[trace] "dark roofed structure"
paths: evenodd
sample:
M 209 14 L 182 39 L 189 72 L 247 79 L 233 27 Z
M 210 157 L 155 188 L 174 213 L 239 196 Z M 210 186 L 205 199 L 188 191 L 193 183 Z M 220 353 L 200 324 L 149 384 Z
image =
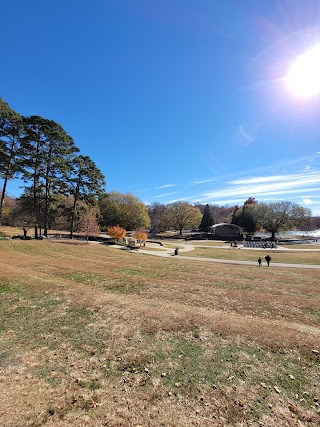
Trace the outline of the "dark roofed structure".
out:
M 209 234 L 213 235 L 213 239 L 221 239 L 238 240 L 236 239 L 242 240 L 242 238 L 243 228 L 235 224 L 223 223 L 219 223 L 221 224 L 216 224 L 211 226 L 209 230 Z

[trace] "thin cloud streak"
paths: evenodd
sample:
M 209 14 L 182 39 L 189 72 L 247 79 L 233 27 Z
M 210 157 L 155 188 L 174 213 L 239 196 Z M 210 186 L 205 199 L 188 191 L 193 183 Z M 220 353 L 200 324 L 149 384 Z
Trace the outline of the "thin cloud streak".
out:
M 159 198 L 164 197 L 175 194 L 179 194 L 179 192 L 168 192 L 170 193 L 166 193 L 159 195 L 154 196 L 155 198 Z
M 302 202 L 307 205 L 311 205 L 315 203 L 314 201 L 309 198 L 306 198 L 302 199 Z
M 173 187 L 177 185 L 178 184 L 166 184 L 159 186 L 153 188 L 157 189 L 160 189 Z
M 209 179 L 205 180 L 201 180 L 192 182 L 191 186 L 192 185 L 197 185 L 201 184 L 208 183 L 216 181 L 215 179 Z
M 164 203 L 174 203 L 178 201 L 187 201 L 192 204 L 200 203 L 204 204 L 208 203 L 223 206 L 241 205 L 250 197 L 255 197 L 257 201 L 266 203 L 287 200 L 301 204 L 303 206 L 312 208 L 313 215 L 319 215 L 319 211 L 320 183 L 320 175 L 319 162 L 313 157 L 309 156 L 294 160 L 290 160 L 276 164 L 269 164 L 262 168 L 254 168 L 241 171 L 229 172 L 225 174 L 219 174 L 213 178 L 195 179 L 191 179 L 189 184 L 177 183 L 181 187 L 180 191 L 161 194 L 153 197 L 156 201 L 160 196 Z M 173 194 L 179 194 L 184 197 L 175 196 L 175 199 L 168 198 Z M 305 169 L 309 164 L 312 165 L 312 169 Z
M 169 203 L 174 203 L 182 201 L 187 201 L 185 200 L 192 202 L 192 199 L 189 197 L 185 197 L 183 198 L 175 199 L 167 201 L 166 203 L 171 204 Z
M 304 174 L 278 175 L 268 176 L 256 177 L 245 179 L 239 179 L 227 182 L 229 183 L 227 184 L 234 184 L 238 185 L 245 184 L 254 184 L 268 182 L 278 182 L 280 181 L 285 182 L 289 181 L 305 179 L 308 175 L 308 177 L 317 179 L 319 175 L 315 173 L 314 174 L 310 174 L 306 175 L 304 172 Z
M 275 164 L 267 165 L 263 168 L 260 167 L 247 170 L 240 174 L 239 172 L 235 173 L 230 173 L 218 176 L 220 178 L 211 179 L 195 180 L 191 185 L 196 185 L 209 183 L 214 182 L 235 183 L 241 180 L 245 181 L 251 179 L 253 183 L 257 183 L 257 179 L 263 178 L 267 182 L 269 177 L 278 176 L 295 176 L 297 175 L 305 177 L 306 173 L 301 174 L 301 170 L 305 168 L 304 167 L 306 162 L 314 162 L 314 156 L 305 156 L 305 157 L 284 162 L 280 162 Z M 278 175 L 274 175 L 278 171 L 282 172 Z M 256 175 L 256 178 L 248 178 L 249 175 L 251 177 Z M 263 177 L 259 177 L 262 172 L 264 175 Z M 286 174 L 283 173 L 285 170 Z M 320 173 L 318 169 L 318 174 Z M 244 177 L 239 177 L 241 175 Z M 291 174 L 288 172 L 292 172 Z
M 222 206 L 230 206 L 238 204 L 241 204 L 241 206 L 244 202 L 244 198 L 234 199 L 229 199 L 225 200 L 221 199 L 222 200 L 212 199 L 212 201 L 211 201 L 206 198 L 202 198 L 204 199 L 194 199 L 194 203 L 200 202 L 198 203 L 204 202 L 210 204 Z
M 242 140 L 247 143 L 250 144 L 253 142 L 254 142 L 255 138 L 256 138 L 254 134 L 249 131 L 245 129 L 244 125 L 240 125 L 238 129 L 238 132 Z
M 308 186 L 315 184 L 320 183 L 320 175 L 314 175 L 307 179 L 301 179 L 292 181 L 286 180 L 280 183 L 272 182 L 267 184 L 257 185 L 243 185 L 239 187 L 235 186 L 231 188 L 220 191 L 215 191 L 207 192 L 202 194 L 203 196 L 212 198 L 213 197 L 224 198 L 238 196 L 242 195 L 245 197 L 254 197 L 258 195 L 264 195 L 264 196 L 280 194 L 289 194 L 299 192 L 315 191 L 319 188 L 310 188 L 296 189 L 297 187 Z M 257 182 L 259 178 L 257 178 L 257 181 L 250 180 L 250 183 Z

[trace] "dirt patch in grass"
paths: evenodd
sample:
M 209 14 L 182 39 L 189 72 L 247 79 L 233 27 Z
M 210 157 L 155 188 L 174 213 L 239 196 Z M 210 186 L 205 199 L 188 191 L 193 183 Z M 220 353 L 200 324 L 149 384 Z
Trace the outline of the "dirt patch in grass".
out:
M 71 246 L 47 241 L 38 242 L 0 241 L 0 381 L 2 393 L 0 404 L 0 425 L 17 427 L 50 425 L 67 427 L 72 426 L 192 426 L 317 426 L 319 418 L 319 345 L 320 339 L 319 320 L 320 304 L 319 279 L 317 270 L 261 269 L 249 266 L 226 265 L 157 258 L 95 244 Z

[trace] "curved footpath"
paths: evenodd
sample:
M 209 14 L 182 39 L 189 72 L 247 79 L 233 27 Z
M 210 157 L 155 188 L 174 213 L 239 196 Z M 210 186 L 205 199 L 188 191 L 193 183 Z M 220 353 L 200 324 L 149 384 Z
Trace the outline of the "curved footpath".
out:
M 195 257 L 180 255 L 182 253 L 193 251 L 195 247 L 201 247 L 201 245 L 194 245 L 182 243 L 177 243 L 177 247 L 179 246 L 179 255 L 174 256 L 174 249 L 163 248 L 163 249 L 154 251 L 146 249 L 138 248 L 138 250 L 132 252 L 137 254 L 141 253 L 149 255 L 164 257 L 170 257 L 176 259 L 180 259 L 196 261 L 213 262 L 218 263 L 229 264 L 248 265 L 257 266 L 257 262 L 255 261 L 230 260 L 222 259 L 217 259 L 201 257 Z M 270 267 L 303 268 L 320 269 L 320 265 L 306 264 L 298 264 L 278 263 L 270 263 Z M 262 252 L 277 252 L 278 249 L 269 249 L 268 250 L 264 249 L 261 249 Z M 280 250 L 297 251 L 301 251 L 300 249 L 292 249 L 284 248 Z M 226 246 L 212 246 L 215 248 L 222 248 L 226 249 Z M 252 250 L 252 248 L 245 248 L 241 246 L 239 247 L 243 250 Z M 302 251 L 314 251 L 306 249 Z M 320 251 L 320 249 L 315 249 L 316 251 Z M 258 248 L 254 248 L 255 250 L 259 250 Z M 266 265 L 262 265 L 262 267 L 266 267 Z

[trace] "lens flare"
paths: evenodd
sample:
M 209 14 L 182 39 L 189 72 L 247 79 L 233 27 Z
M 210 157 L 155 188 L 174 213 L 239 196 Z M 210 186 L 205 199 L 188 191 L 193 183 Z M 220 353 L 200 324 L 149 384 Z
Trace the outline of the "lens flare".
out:
M 294 95 L 307 98 L 314 97 L 320 95 L 320 45 L 316 45 L 297 58 L 295 62 L 292 65 L 286 78 L 286 80 L 289 89 Z

